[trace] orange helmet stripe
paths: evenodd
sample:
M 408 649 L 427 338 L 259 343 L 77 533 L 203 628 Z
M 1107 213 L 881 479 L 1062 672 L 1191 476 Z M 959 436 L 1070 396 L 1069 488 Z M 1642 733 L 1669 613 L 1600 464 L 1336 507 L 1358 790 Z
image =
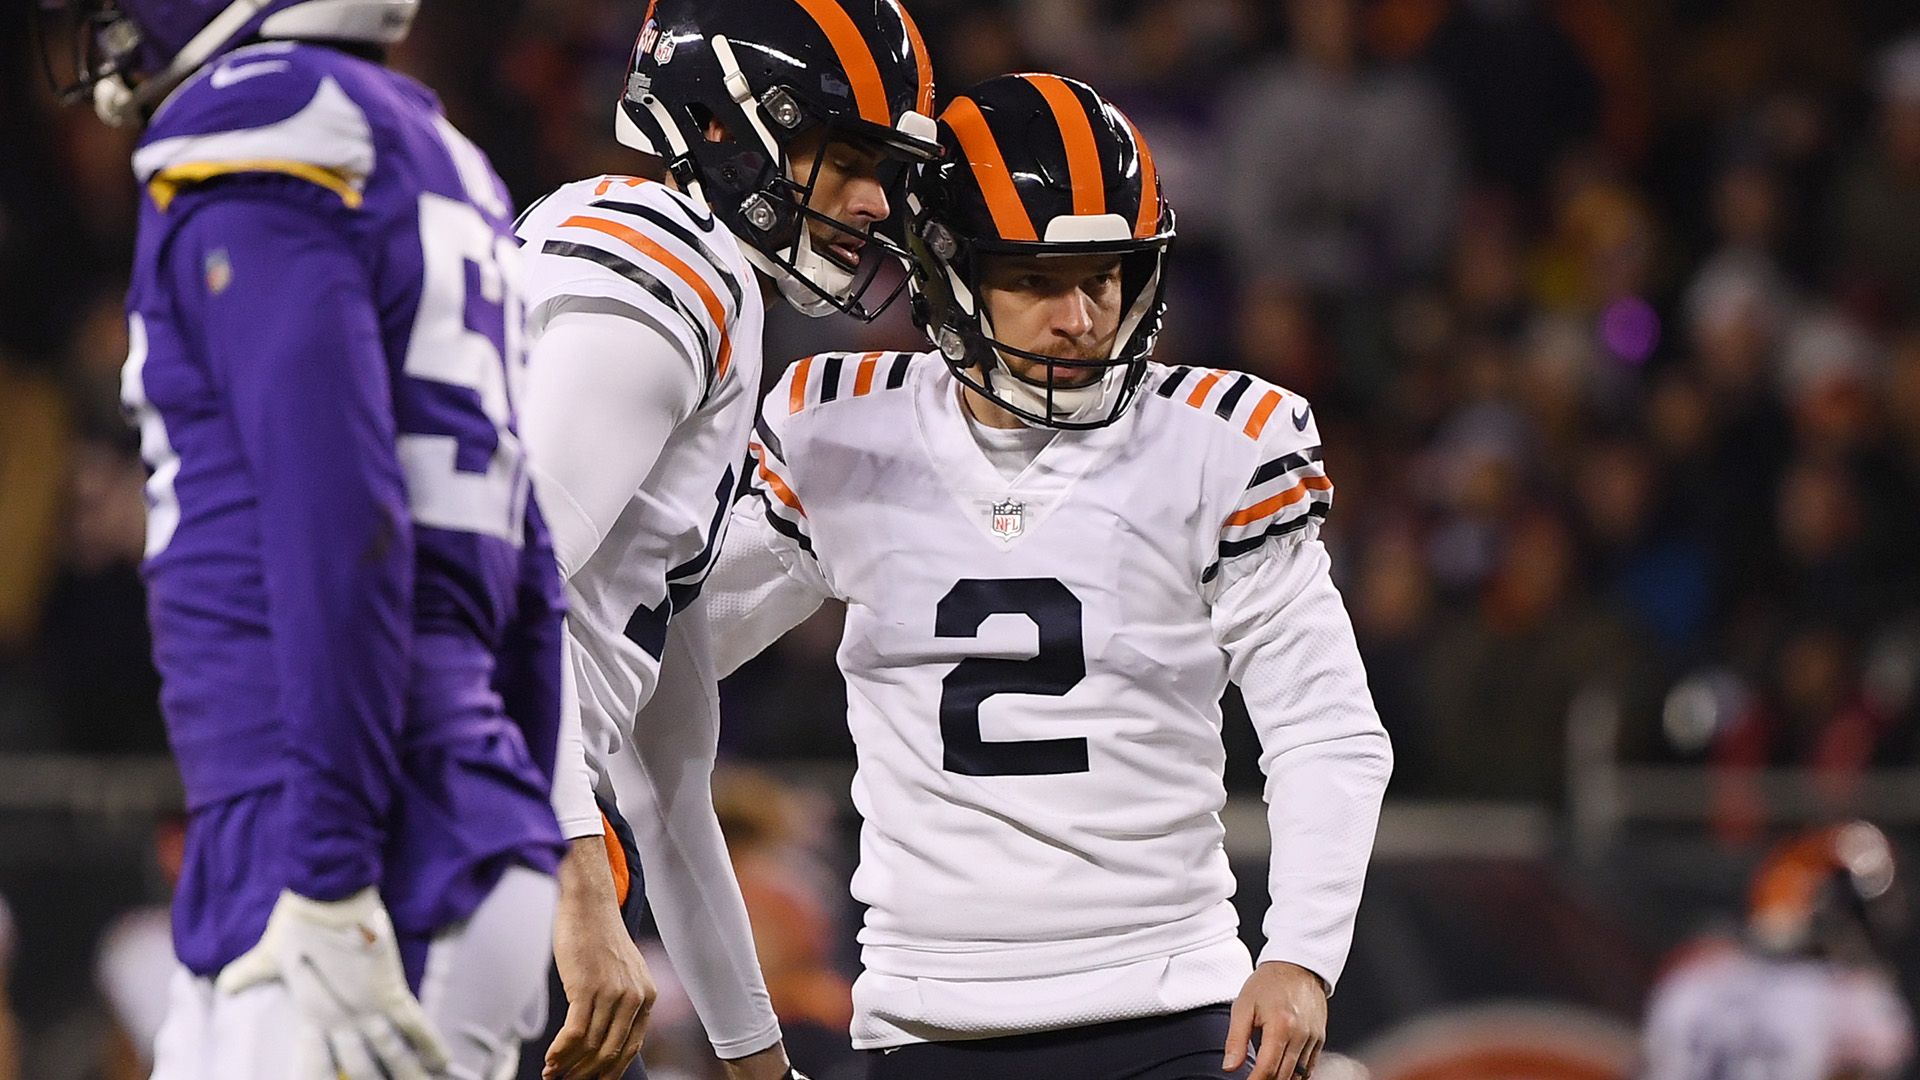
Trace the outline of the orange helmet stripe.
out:
M 1105 180 L 1097 146 L 1085 105 L 1074 91 L 1058 76 L 1046 74 L 1024 74 L 1020 76 L 1040 91 L 1052 111 L 1065 147 L 1075 215 L 1098 215 L 1106 213 Z
M 941 117 L 958 138 L 963 153 L 980 187 L 1001 239 L 1012 241 L 1036 241 L 1038 237 L 1027 209 L 1020 197 L 987 121 L 975 102 L 965 96 L 954 99 Z
M 883 81 L 873 51 L 850 16 L 836 0 L 795 0 L 821 28 L 829 40 L 852 87 L 858 112 L 862 120 L 891 128 L 893 123 Z
M 1134 234 L 1136 238 L 1145 238 L 1153 236 L 1158 228 L 1160 204 L 1157 176 L 1151 153 L 1144 137 L 1130 119 L 1126 120 L 1137 147 L 1142 175 L 1141 198 L 1138 218 Z
M 930 56 L 917 25 L 901 4 L 894 4 L 901 17 L 916 61 L 918 92 L 916 96 L 916 110 L 929 117 L 934 115 L 935 87 Z

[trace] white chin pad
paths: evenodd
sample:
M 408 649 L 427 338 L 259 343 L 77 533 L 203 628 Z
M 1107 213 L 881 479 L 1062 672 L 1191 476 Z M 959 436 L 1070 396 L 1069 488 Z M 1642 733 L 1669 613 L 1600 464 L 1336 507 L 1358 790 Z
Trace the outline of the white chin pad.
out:
M 795 271 L 843 303 L 851 293 L 856 275 L 814 249 L 810 231 L 802 226 L 800 243 L 792 261 Z M 811 317 L 820 317 L 835 312 L 835 307 L 790 273 L 783 271 L 777 275 L 781 293 L 791 306 Z
M 1085 422 L 1102 416 L 1110 408 L 1124 381 L 1127 368 L 1122 365 L 1107 368 L 1098 380 L 1081 387 L 1055 387 L 1050 408 L 1046 388 L 1016 377 L 1002 368 L 999 378 L 988 375 L 988 385 L 1010 403 L 1032 414 L 1066 422 Z

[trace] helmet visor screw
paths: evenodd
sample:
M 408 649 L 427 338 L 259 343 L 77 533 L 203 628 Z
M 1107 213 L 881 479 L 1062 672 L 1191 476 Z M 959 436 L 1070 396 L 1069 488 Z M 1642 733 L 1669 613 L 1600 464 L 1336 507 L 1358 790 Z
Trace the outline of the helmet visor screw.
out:
M 763 195 L 755 194 L 742 204 L 742 210 L 747 222 L 759 231 L 768 231 L 775 225 L 776 213 L 773 207 Z
M 944 261 L 951 261 L 957 252 L 957 244 L 951 233 L 941 225 L 933 224 L 925 229 L 924 237 L 929 248 L 937 257 Z
M 769 91 L 762 99 L 762 106 L 777 124 L 784 128 L 792 129 L 798 126 L 803 118 L 802 112 L 798 105 L 784 89 L 776 88 Z

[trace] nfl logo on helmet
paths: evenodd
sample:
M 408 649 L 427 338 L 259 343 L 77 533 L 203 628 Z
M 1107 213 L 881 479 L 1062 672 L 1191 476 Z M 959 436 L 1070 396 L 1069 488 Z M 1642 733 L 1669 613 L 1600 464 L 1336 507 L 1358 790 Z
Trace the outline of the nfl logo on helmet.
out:
M 991 510 L 991 530 L 998 537 L 1009 540 L 1019 537 L 1023 533 L 1024 517 L 1024 502 L 1007 500 L 994 503 Z

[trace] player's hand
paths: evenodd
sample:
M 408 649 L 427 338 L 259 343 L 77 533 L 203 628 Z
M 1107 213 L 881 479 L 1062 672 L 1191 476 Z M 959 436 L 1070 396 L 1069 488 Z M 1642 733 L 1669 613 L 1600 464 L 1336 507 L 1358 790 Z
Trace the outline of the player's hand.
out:
M 1261 963 L 1246 983 L 1233 1005 L 1222 1070 L 1233 1071 L 1246 1060 L 1254 1029 L 1260 1031 L 1260 1045 L 1249 1080 L 1289 1080 L 1311 1074 L 1325 1041 L 1328 1010 L 1326 991 L 1318 976 L 1302 967 L 1286 962 Z
M 390 918 L 374 887 L 369 887 L 338 901 L 315 901 L 288 890 L 281 893 L 258 944 L 224 968 L 215 983 L 219 993 L 232 994 L 270 981 L 282 981 L 295 1007 L 317 1028 L 322 1040 L 300 1042 L 291 1076 L 352 1080 L 425 1080 L 447 1068 L 448 1050 L 407 985 Z
M 542 1075 L 545 1080 L 617 1080 L 640 1052 L 657 988 L 621 917 L 603 836 L 574 839 L 559 871 L 560 900 L 555 923 L 554 956 L 568 1002 L 567 1018 L 545 1056 Z
M 726 1080 L 808 1080 L 805 1076 L 792 1068 L 785 1053 L 783 1043 L 778 1043 L 767 1049 L 739 1059 L 722 1060 Z

